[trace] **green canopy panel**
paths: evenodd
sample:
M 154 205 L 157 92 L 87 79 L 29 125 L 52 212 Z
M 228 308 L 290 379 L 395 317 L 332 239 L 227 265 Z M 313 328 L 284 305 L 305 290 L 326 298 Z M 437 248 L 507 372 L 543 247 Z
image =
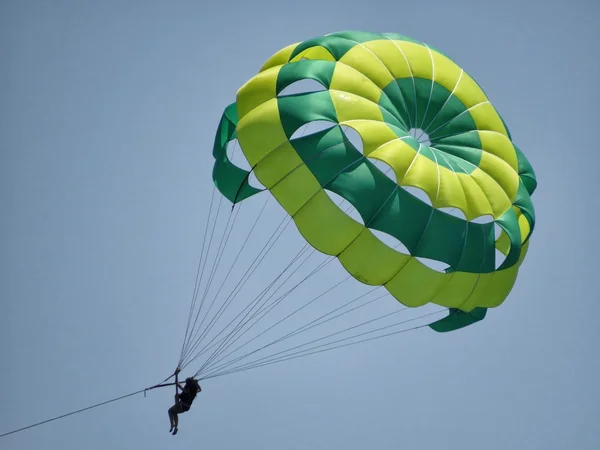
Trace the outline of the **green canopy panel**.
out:
M 251 172 L 240 168 L 233 164 L 229 159 L 227 155 L 227 149 L 229 142 L 233 141 L 237 136 L 236 128 L 238 121 L 237 104 L 233 103 L 226 108 L 220 121 L 215 138 L 213 149 L 213 156 L 215 159 L 212 176 L 215 186 L 219 189 L 220 193 L 234 204 L 243 200 L 264 190 L 254 187 L 249 184 L 249 177 Z
M 466 312 L 452 307 L 449 311 L 449 315 L 444 318 L 429 324 L 430 328 L 437 332 L 448 332 L 457 330 L 478 322 L 484 319 L 487 312 L 487 308 L 476 308 L 469 312 Z

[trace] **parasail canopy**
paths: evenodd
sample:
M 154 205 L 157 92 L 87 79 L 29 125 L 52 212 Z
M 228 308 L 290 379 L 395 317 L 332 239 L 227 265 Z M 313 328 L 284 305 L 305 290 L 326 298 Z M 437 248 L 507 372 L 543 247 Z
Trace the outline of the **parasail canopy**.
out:
M 236 204 L 262 191 L 248 183 L 249 172 L 233 165 L 225 153 L 228 142 L 236 138 L 255 176 L 287 212 L 306 241 L 318 251 L 335 257 L 354 278 L 367 285 L 384 286 L 398 301 L 413 308 L 430 302 L 453 309 L 444 331 L 481 319 L 485 314 L 471 314 L 456 318 L 459 313 L 499 306 L 510 293 L 527 250 L 527 242 L 534 228 L 535 216 L 531 196 L 537 186 L 534 171 L 525 156 L 512 141 L 508 127 L 475 80 L 442 52 L 401 35 L 352 31 L 329 34 L 285 47 L 269 58 L 258 74 L 239 89 L 236 102 L 226 108 L 220 123 L 214 148 L 214 181 L 222 195 Z M 353 206 L 360 216 L 351 218 L 329 196 L 330 191 L 342 197 Z M 312 123 L 325 123 L 318 132 L 297 137 L 297 130 Z M 289 89 L 311 80 L 311 90 Z M 380 239 L 382 233 L 400 245 L 390 245 Z M 431 267 L 430 260 L 445 263 L 443 270 Z M 427 197 L 416 197 L 409 188 L 419 188 Z M 359 137 L 354 143 L 349 133 Z

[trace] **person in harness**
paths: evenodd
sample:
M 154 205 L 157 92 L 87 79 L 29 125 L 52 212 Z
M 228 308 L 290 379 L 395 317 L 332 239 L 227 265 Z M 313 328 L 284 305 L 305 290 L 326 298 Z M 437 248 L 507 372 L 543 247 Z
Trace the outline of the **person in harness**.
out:
M 178 415 L 189 410 L 198 392 L 201 392 L 201 388 L 197 380 L 191 377 L 190 377 L 185 380 L 185 386 L 182 386 L 181 383 L 177 383 L 176 386 L 175 403 L 168 411 L 171 427 L 169 431 L 174 435 L 178 433 Z M 182 389 L 182 393 L 179 393 L 178 389 Z

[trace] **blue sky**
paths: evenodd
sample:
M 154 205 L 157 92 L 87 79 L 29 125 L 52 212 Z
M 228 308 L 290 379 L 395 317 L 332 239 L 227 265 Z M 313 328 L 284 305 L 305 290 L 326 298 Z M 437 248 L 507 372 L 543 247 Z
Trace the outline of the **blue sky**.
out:
M 600 445 L 597 421 L 600 414 L 596 275 L 598 242 L 597 153 L 598 92 L 594 87 L 599 67 L 592 43 L 599 42 L 598 7 L 587 1 L 508 1 L 485 6 L 480 2 L 305 1 L 292 3 L 260 1 L 208 5 L 199 1 L 76 1 L 38 2 L 5 0 L 0 6 L 0 203 L 3 212 L 0 224 L 0 358 L 0 433 L 143 388 L 163 379 L 175 366 L 181 349 L 211 191 L 212 142 L 222 109 L 234 100 L 237 89 L 280 47 L 314 36 L 347 29 L 403 33 L 443 50 L 476 78 L 507 122 L 514 138 L 536 169 L 539 187 L 533 197 L 538 219 L 529 254 L 509 299 L 478 325 L 445 336 L 424 329 L 373 342 L 208 380 L 192 411 L 182 416 L 179 436 L 169 436 L 166 411 L 173 399 L 171 389 L 157 390 L 1 439 L 0 446 L 14 450 L 79 448 L 94 449 L 166 448 L 355 449 L 597 449 Z M 248 287 L 250 293 L 276 265 L 273 259 Z M 332 281 L 322 276 L 308 287 L 317 292 Z M 288 255 L 287 247 L 278 248 L 278 258 Z M 290 232 L 289 245 L 299 245 Z

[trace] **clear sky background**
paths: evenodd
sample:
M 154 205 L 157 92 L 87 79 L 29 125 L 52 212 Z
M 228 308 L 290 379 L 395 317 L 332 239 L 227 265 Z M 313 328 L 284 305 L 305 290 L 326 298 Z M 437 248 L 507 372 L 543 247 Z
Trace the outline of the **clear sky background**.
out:
M 600 379 L 598 316 L 598 147 L 599 6 L 591 1 L 466 1 L 360 2 L 331 0 L 222 2 L 178 1 L 4 1 L 0 3 L 0 433 L 149 386 L 169 375 L 179 357 L 211 191 L 212 142 L 222 110 L 272 53 L 291 43 L 330 32 L 351 29 L 405 34 L 443 50 L 476 78 L 506 120 L 514 138 L 533 165 L 540 185 L 533 198 L 538 219 L 529 254 L 509 299 L 479 324 L 445 336 L 427 329 L 207 381 L 191 412 L 182 416 L 179 436 L 169 436 L 166 411 L 172 402 L 172 389 L 157 390 L 1 439 L 2 449 L 155 449 L 186 448 L 286 450 L 355 449 L 594 450 L 600 448 Z

